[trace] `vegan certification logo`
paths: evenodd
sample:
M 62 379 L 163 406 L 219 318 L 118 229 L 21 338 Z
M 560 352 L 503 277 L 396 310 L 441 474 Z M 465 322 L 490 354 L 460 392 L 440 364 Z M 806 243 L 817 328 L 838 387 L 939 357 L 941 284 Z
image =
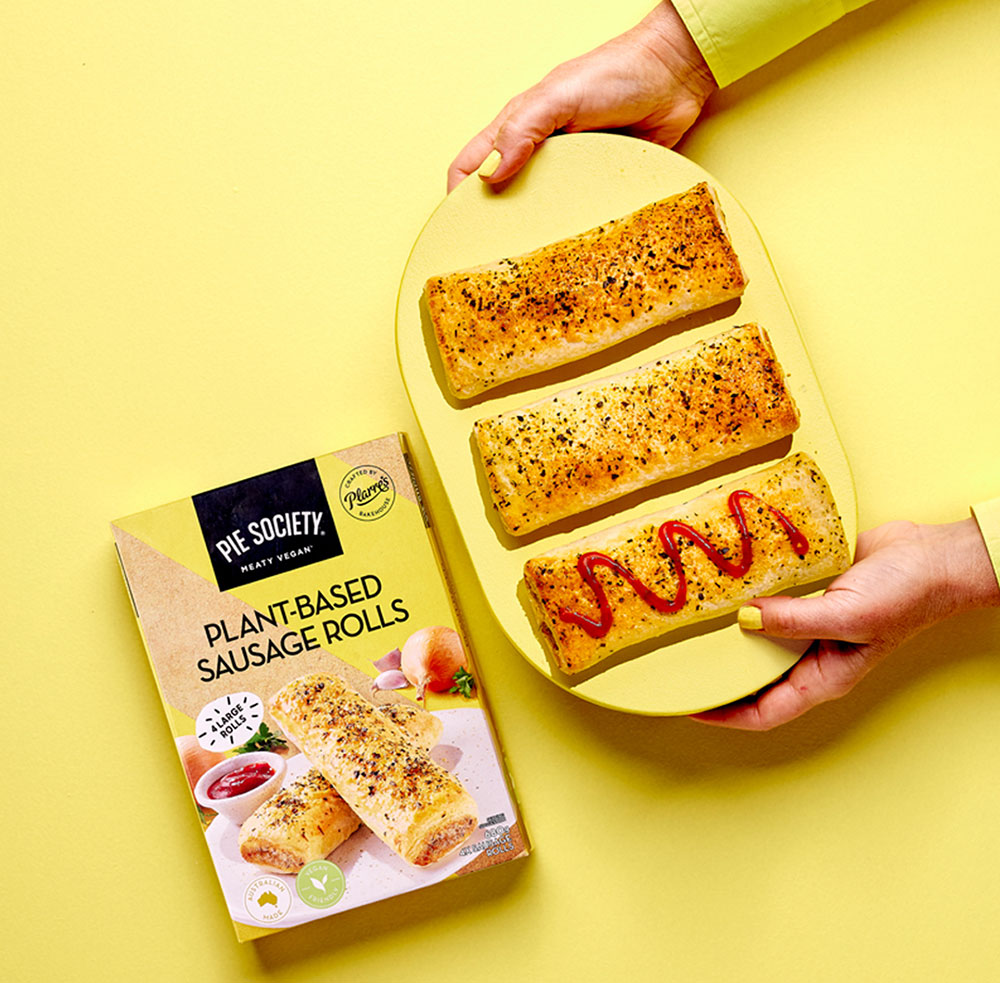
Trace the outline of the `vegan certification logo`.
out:
M 296 876 L 296 891 L 303 902 L 311 907 L 321 909 L 332 907 L 343 897 L 346 889 L 346 879 L 341 869 L 333 863 L 325 860 L 317 860 L 306 864 Z
M 292 903 L 292 894 L 287 885 L 278 877 L 270 876 L 263 876 L 255 879 L 248 885 L 244 893 L 244 908 L 255 921 L 265 924 L 279 922 L 287 915 Z
M 382 518 L 391 510 L 396 498 L 396 490 L 391 476 L 383 469 L 375 465 L 363 465 L 353 468 L 343 479 L 340 485 L 339 494 L 341 505 L 349 515 L 362 521 L 372 521 Z

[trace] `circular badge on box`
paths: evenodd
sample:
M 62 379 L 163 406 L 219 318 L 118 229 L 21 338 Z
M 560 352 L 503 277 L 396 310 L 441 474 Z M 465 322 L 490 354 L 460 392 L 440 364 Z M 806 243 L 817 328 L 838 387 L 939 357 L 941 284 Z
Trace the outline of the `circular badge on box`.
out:
M 395 502 L 396 492 L 393 480 L 385 470 L 375 465 L 363 465 L 354 468 L 345 475 L 340 484 L 339 495 L 341 505 L 348 514 L 361 521 L 374 521 L 387 515 Z
M 263 719 L 264 711 L 262 700 L 255 694 L 248 692 L 237 692 L 223 695 L 203 706 L 196 719 L 196 736 L 201 747 L 207 750 L 227 751 L 242 745 L 254 736 Z
M 341 869 L 330 861 L 318 860 L 306 864 L 296 876 L 296 889 L 299 896 L 304 903 L 314 908 L 329 908 L 336 904 L 343 896 L 346 889 L 346 879 Z
M 248 885 L 244 893 L 244 907 L 251 918 L 260 923 L 267 924 L 279 922 L 287 915 L 292 903 L 292 894 L 289 888 L 281 879 L 271 876 L 263 876 L 255 879 Z

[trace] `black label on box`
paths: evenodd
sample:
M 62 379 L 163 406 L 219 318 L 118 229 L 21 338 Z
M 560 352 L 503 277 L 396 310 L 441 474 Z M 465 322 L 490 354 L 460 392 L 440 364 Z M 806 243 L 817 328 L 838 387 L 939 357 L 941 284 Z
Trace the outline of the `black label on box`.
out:
M 309 460 L 193 496 L 193 502 L 220 590 L 227 590 L 343 554 L 343 550 L 315 460 Z

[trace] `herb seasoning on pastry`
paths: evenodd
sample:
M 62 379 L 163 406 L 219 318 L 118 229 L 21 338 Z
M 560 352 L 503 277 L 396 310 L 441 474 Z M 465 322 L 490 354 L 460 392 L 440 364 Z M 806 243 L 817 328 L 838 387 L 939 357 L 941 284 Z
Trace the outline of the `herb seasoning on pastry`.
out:
M 722 210 L 712 189 L 702 182 L 687 191 L 646 206 L 629 215 L 523 255 L 428 279 L 424 294 L 448 383 L 457 398 L 470 398 L 493 387 L 585 357 L 660 324 L 741 296 L 748 282 L 729 239 Z
M 361 824 L 360 819 L 317 768 L 312 768 L 260 806 L 241 827 L 238 839 L 240 853 L 244 860 L 282 873 L 296 873 L 311 861 L 324 858 L 350 837 Z M 379 706 L 377 710 L 401 728 L 413 742 L 428 751 L 437 743 L 443 728 L 440 719 L 425 710 L 406 704 L 393 702 Z
M 684 504 L 607 529 L 527 561 L 524 574 L 536 618 L 560 668 L 571 675 L 589 667 L 617 651 L 689 624 L 735 611 L 748 600 L 839 574 L 850 564 L 850 550 L 827 482 L 808 455 L 797 453 L 771 467 L 715 489 Z
M 245 861 L 285 873 L 296 873 L 311 861 L 324 858 L 354 833 L 362 822 L 319 771 L 311 769 L 259 806 L 241 827 L 238 840 L 240 853 Z
M 472 835 L 477 823 L 477 805 L 458 779 L 435 762 L 396 725 L 334 675 L 310 674 L 291 681 L 271 698 L 269 710 L 276 721 L 369 829 L 406 861 L 421 867 L 442 859 Z
M 799 415 L 765 330 L 748 323 L 625 373 L 571 388 L 524 407 L 475 422 L 475 436 L 494 505 L 506 531 L 519 536 L 663 480 L 691 472 L 789 435 L 799 427 Z

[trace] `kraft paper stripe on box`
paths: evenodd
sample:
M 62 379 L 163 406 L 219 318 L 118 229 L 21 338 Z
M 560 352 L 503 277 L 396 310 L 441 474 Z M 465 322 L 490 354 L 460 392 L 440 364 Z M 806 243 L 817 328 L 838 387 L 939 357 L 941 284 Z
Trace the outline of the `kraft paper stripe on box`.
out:
M 403 439 L 393 435 L 248 478 L 112 523 L 121 566 L 175 742 L 238 938 L 247 940 L 524 856 L 529 847 L 506 770 Z

